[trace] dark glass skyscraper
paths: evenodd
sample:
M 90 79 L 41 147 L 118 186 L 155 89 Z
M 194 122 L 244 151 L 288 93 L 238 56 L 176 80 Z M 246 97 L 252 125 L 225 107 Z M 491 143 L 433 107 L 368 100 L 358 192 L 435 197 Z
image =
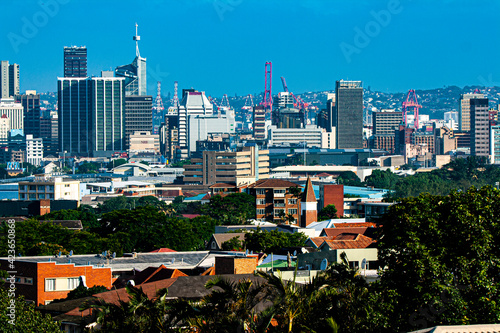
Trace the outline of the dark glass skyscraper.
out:
M 336 82 L 336 87 L 335 91 L 336 97 L 336 104 L 333 108 L 332 113 L 332 126 L 336 127 L 336 146 L 338 149 L 355 148 L 363 148 L 363 90 L 361 81 L 347 81 L 341 80 Z
M 125 87 L 123 78 L 107 77 L 95 77 L 91 78 L 58 78 L 58 93 L 59 143 L 60 151 L 82 156 L 110 156 L 116 151 L 125 151 Z
M 125 96 L 125 126 L 126 144 L 128 148 L 129 138 L 134 132 L 139 131 L 143 132 L 147 131 L 151 132 L 152 126 L 152 96 Z
M 87 77 L 87 48 L 84 46 L 79 47 L 75 46 L 69 47 L 64 47 L 64 77 Z
M 40 138 L 40 121 L 41 117 L 40 112 L 40 96 L 34 91 L 27 91 L 26 94 L 16 96 L 17 102 L 21 103 L 24 109 L 24 134 L 32 134 L 34 138 Z
M 82 156 L 91 156 L 93 145 L 91 133 L 93 128 L 92 123 L 92 81 L 87 78 L 58 78 L 58 113 L 59 127 L 58 131 L 59 137 L 59 148 L 60 152 L 66 152 Z

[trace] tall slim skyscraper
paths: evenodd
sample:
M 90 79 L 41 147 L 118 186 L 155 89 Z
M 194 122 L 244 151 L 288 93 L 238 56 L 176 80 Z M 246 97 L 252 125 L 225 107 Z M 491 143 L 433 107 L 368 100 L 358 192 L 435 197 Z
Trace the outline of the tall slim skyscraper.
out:
M 111 156 L 114 151 L 126 151 L 125 132 L 125 86 L 123 78 L 111 77 L 91 77 L 92 85 L 92 138 L 90 141 L 94 143 L 93 150 L 93 156 Z
M 32 90 L 28 90 L 25 94 L 16 96 L 17 103 L 21 103 L 24 109 L 24 135 L 31 134 L 35 138 L 40 138 L 40 121 L 41 117 L 40 112 L 40 95 L 36 94 L 36 91 Z
M 484 95 L 479 93 L 471 93 L 467 94 L 461 94 L 459 101 L 459 131 L 471 131 L 471 110 L 470 103 L 471 99 L 484 98 Z
M 76 47 L 78 46 L 73 46 L 69 47 L 64 47 L 64 77 L 78 77 L 82 78 L 87 77 L 87 50 L 86 46 Z
M 0 98 L 8 98 L 9 96 L 9 62 L 7 61 L 1 61 L 0 64 Z
M 138 41 L 140 40 L 140 36 L 137 35 L 137 29 L 138 25 L 136 23 L 136 33 L 133 39 L 136 43 L 136 56 L 131 64 L 120 66 L 115 69 L 116 76 L 125 78 L 125 82 L 126 96 L 132 96 L 136 95 L 140 96 L 147 95 L 146 74 L 146 58 L 141 57 L 139 50 Z
M 489 137 L 490 132 L 489 123 L 489 109 L 488 98 L 474 98 L 470 100 L 470 118 L 471 126 L 470 130 L 471 138 L 471 155 L 480 156 L 489 156 L 489 146 L 490 142 Z
M 361 81 L 347 81 L 342 80 L 336 81 L 335 98 L 336 104 L 333 109 L 332 126 L 336 128 L 336 146 L 338 149 L 351 148 L 363 148 L 363 90 Z
M 19 95 L 20 89 L 19 78 L 20 80 L 19 71 L 19 65 L 15 64 L 9 65 L 9 61 L 0 61 L 0 98 L 6 98 L 13 97 Z
M 131 136 L 137 131 L 142 132 L 151 131 L 152 125 L 152 96 L 125 96 L 125 129 L 126 143 L 128 146 L 130 134 Z

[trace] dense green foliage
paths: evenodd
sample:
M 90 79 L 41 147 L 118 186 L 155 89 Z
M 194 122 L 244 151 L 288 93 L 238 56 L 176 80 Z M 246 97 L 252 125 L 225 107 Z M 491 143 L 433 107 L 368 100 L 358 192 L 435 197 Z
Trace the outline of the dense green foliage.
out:
M 338 217 L 337 214 L 337 210 L 334 204 L 329 204 L 321 210 L 318 214 L 317 220 L 320 221 L 322 221 L 331 219 L 335 219 Z
M 77 166 L 76 173 L 79 174 L 84 174 L 97 173 L 100 167 L 100 164 L 98 163 L 89 162 L 85 162 Z
M 467 158 L 459 158 L 454 160 L 442 168 L 405 177 L 400 177 L 394 174 L 389 170 L 374 170 L 372 174 L 365 179 L 366 185 L 378 188 L 390 189 L 394 191 L 388 199 L 393 200 L 406 197 L 417 196 L 421 193 L 430 193 L 436 195 L 446 195 L 453 190 L 466 190 L 472 186 L 479 188 L 486 185 L 493 185 L 500 180 L 500 169 L 497 165 L 486 164 L 486 160 L 483 158 L 472 156 Z
M 255 202 L 255 198 L 251 195 L 244 193 L 233 193 L 223 197 L 219 195 L 216 195 L 211 198 L 209 203 L 202 205 L 200 209 L 201 214 L 206 215 L 218 220 L 224 225 L 241 225 L 246 223 L 248 219 L 253 219 L 256 217 Z
M 258 228 L 257 230 L 253 230 L 245 234 L 245 244 L 246 249 L 258 252 L 271 253 L 281 249 L 284 247 L 288 247 L 303 246 L 308 237 L 303 233 L 291 233 L 275 230 L 268 232 Z
M 75 210 L 64 210 L 54 211 L 49 213 L 42 216 L 37 217 L 38 220 L 81 220 L 84 229 L 89 229 L 97 227 L 98 225 L 97 217 L 92 207 L 83 205 L 79 207 Z
M 449 196 L 435 196 L 424 193 L 418 197 L 404 199 L 401 203 L 392 207 L 383 219 L 382 237 L 379 241 L 379 260 L 381 265 L 388 267 L 382 273 L 380 282 L 375 285 L 380 291 L 380 304 L 393 305 L 377 311 L 385 315 L 384 322 L 393 326 L 395 331 L 405 331 L 440 324 L 473 324 L 498 322 L 500 318 L 500 309 L 498 302 L 500 295 L 500 249 L 497 243 L 500 238 L 500 191 L 489 187 L 479 189 L 471 188 L 466 191 L 453 191 Z
M 11 297 L 0 281 L 0 332 L 11 333 L 42 332 L 53 333 L 57 333 L 61 332 L 59 323 L 54 321 L 50 315 L 43 315 L 39 312 L 35 310 L 35 304 L 28 304 L 24 299 L 24 297 Z M 10 315 L 10 309 L 11 303 L 15 309 L 15 317 Z M 10 324 L 15 322 L 15 325 Z

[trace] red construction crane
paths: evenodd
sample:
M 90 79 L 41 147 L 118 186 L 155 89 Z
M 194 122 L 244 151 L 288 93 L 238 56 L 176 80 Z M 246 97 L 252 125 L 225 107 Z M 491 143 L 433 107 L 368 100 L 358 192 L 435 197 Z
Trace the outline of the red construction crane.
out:
M 303 101 L 300 97 L 296 96 L 292 93 L 290 93 L 294 99 L 295 102 L 293 106 L 299 109 L 306 109 L 308 106 L 308 104 Z M 283 88 L 285 92 L 289 92 L 286 82 L 285 78 L 283 77 L 281 77 Z
M 417 129 L 419 128 L 419 109 L 423 107 L 422 106 L 418 104 L 418 101 L 417 96 L 415 90 L 411 89 L 408 93 L 405 101 L 403 101 L 402 106 L 403 113 L 405 125 L 405 127 L 408 127 L 407 116 L 408 112 L 413 112 L 414 114 L 414 128 Z

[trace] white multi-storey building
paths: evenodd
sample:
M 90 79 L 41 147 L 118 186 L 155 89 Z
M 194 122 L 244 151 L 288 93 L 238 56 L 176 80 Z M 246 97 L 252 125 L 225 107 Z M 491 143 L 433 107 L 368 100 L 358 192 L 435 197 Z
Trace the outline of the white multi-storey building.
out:
M 6 140 L 8 137 L 8 133 L 9 133 L 11 129 L 10 124 L 10 120 L 6 114 L 4 114 L 0 116 L 0 140 Z
M 33 165 L 38 166 L 40 165 L 43 158 L 43 142 L 42 138 L 33 138 L 33 135 L 29 134 L 27 134 L 25 139 L 26 141 L 26 156 L 27 162 Z
M 24 111 L 23 107 L 21 103 L 16 103 L 13 98 L 2 98 L 0 101 L 0 116 L 5 114 L 10 120 L 10 125 L 11 129 L 24 129 Z
M 80 182 L 76 180 L 66 179 L 59 177 L 52 178 L 38 177 L 31 181 L 25 181 L 19 182 L 18 189 L 19 187 L 19 200 L 38 200 L 42 199 L 59 200 L 63 199 L 66 200 L 80 200 Z

